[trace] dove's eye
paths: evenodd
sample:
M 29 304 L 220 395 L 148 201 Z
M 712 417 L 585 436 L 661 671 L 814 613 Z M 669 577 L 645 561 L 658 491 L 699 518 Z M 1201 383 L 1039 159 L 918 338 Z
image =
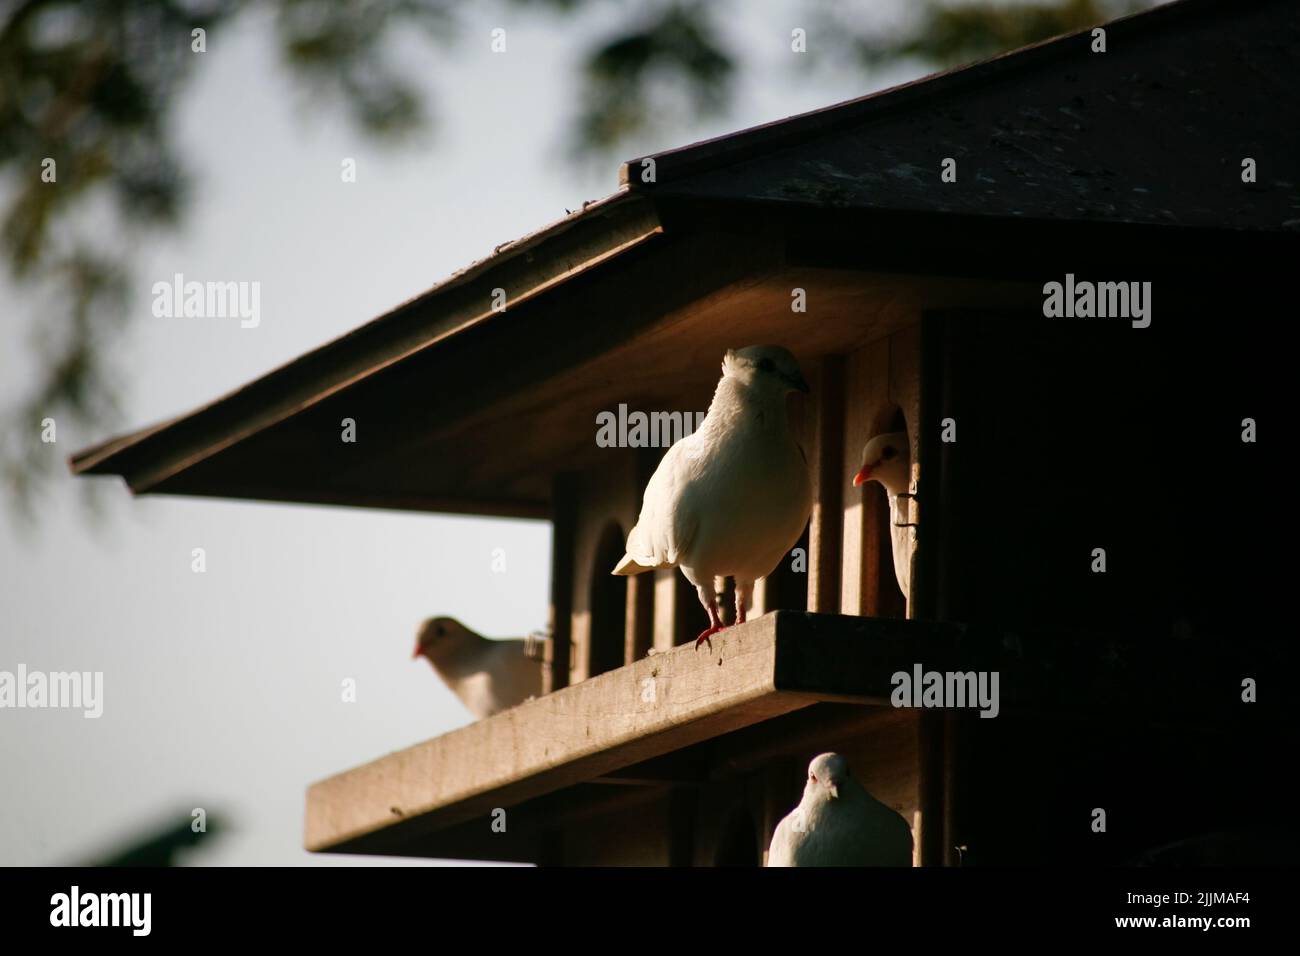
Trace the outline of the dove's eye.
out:
M 772 372 L 776 370 L 773 362 L 770 358 L 766 358 L 761 359 L 758 366 L 761 371 L 768 372 Z
M 892 459 L 897 453 L 895 448 L 887 446 L 883 451 L 882 456 L 884 460 Z

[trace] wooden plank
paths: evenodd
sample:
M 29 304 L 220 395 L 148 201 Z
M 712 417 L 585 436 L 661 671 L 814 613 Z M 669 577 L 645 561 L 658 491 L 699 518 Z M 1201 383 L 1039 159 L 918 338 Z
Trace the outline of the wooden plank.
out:
M 712 654 L 686 645 L 598 676 L 313 785 L 308 792 L 305 844 L 310 850 L 337 849 L 395 823 L 411 831 L 450 825 L 567 786 L 809 704 L 812 699 L 782 694 L 774 690 L 776 615 L 770 615 L 716 636 Z
M 512 243 L 438 284 L 430 291 L 184 417 L 159 428 L 141 431 L 134 440 L 155 445 L 148 455 L 137 456 L 131 438 L 94 449 L 73 458 L 75 472 L 95 471 L 120 452 L 140 460 L 125 464 L 123 472 L 134 491 L 143 492 L 187 468 L 406 358 L 500 314 L 492 308 L 494 288 L 503 288 L 511 305 L 520 305 L 542 296 L 545 292 L 661 234 L 662 228 L 651 204 L 615 195 L 570 217 Z
M 659 569 L 648 573 L 653 575 L 655 591 L 654 616 L 654 647 L 657 652 L 669 650 L 679 642 L 678 638 L 679 610 L 676 597 L 679 586 L 680 571 L 674 569 Z
M 577 479 L 578 509 L 572 559 L 574 563 L 571 682 L 580 681 L 628 663 L 629 638 L 637 634 L 636 600 L 640 582 L 634 577 L 615 576 L 610 573 L 623 554 L 627 535 L 636 521 L 640 502 L 639 475 L 641 470 L 639 449 L 605 448 L 599 467 L 584 471 Z
M 861 274 L 809 268 L 781 271 L 780 251 L 758 241 L 703 236 L 688 240 L 661 238 L 635 250 L 614 275 L 600 271 L 575 278 L 562 295 L 513 304 L 507 313 L 392 364 L 197 462 L 156 485 L 139 485 L 134 467 L 123 468 L 136 492 L 243 496 L 391 507 L 534 514 L 545 504 L 552 473 L 596 466 L 605 456 L 592 440 L 595 414 L 626 402 L 632 408 L 703 411 L 717 378 L 717 362 L 725 348 L 761 341 L 788 342 L 809 369 L 824 355 L 845 351 L 897 329 L 909 319 L 911 303 L 937 298 L 976 300 L 984 284 L 929 277 Z M 790 324 L 790 287 L 810 288 L 817 304 L 818 321 L 802 323 L 794 338 Z M 341 417 L 358 421 L 358 445 L 338 441 Z M 592 313 L 618 317 L 593 329 L 587 319 Z M 263 477 L 252 487 L 247 480 L 253 471 Z M 682 277 L 665 287 L 663 274 Z
M 467 496 L 463 497 L 370 491 L 365 489 L 288 488 L 283 486 L 246 483 L 231 483 L 223 486 L 220 497 L 233 499 L 300 504 L 335 505 L 373 509 L 530 519 L 546 519 L 551 511 L 546 500 Z M 185 477 L 170 482 L 165 488 L 148 490 L 147 494 L 171 496 L 208 495 L 200 486 L 191 486 Z M 144 492 L 132 491 L 137 497 Z
M 551 568 L 549 626 L 552 635 L 546 646 L 543 675 L 543 693 L 548 694 L 568 685 L 571 665 L 573 599 L 574 587 L 574 548 L 577 514 L 575 479 L 572 475 L 562 474 L 554 478 L 552 494 L 552 516 Z
M 882 520 L 881 503 L 883 496 L 873 483 L 856 488 L 849 486 L 844 492 L 840 613 L 860 615 L 875 613 L 879 603 L 878 585 L 881 575 L 881 534 L 887 530 L 887 514 Z M 843 431 L 843 483 L 848 487 L 852 474 L 859 468 L 863 446 L 876 432 L 881 412 L 889 403 L 889 357 L 887 341 L 880 341 L 855 352 L 848 357 L 845 372 L 845 407 Z
M 921 823 L 914 848 L 914 854 L 920 866 L 939 866 L 947 864 L 948 856 L 945 840 L 948 797 L 944 768 L 946 747 L 945 716 L 942 711 L 925 711 L 920 714 L 918 777 L 918 813 Z
M 815 612 L 833 613 L 839 610 L 842 549 L 843 502 L 845 481 L 843 437 L 844 421 L 844 357 L 830 354 L 821 361 L 817 370 L 816 404 L 812 447 L 809 451 L 815 497 L 808 535 L 809 553 L 807 610 Z
M 943 321 L 930 312 L 923 315 L 917 344 L 918 363 L 925 366 L 917 391 L 918 413 L 915 420 L 909 420 L 909 435 L 914 451 L 914 491 L 918 497 L 911 502 L 910 514 L 918 526 L 912 558 L 909 616 L 934 617 L 940 598 L 938 536 L 949 533 L 942 523 L 950 517 L 942 499 L 949 493 L 947 446 L 940 442 L 941 420 L 949 414 L 947 393 L 950 383 L 945 373 L 951 358 Z M 950 774 L 945 772 L 950 765 L 952 740 L 944 723 L 927 714 L 920 726 L 918 779 L 920 831 L 914 851 L 920 865 L 946 865 L 949 861 L 948 839 L 955 795 Z M 925 469 L 918 471 L 916 461 L 924 461 Z
M 630 663 L 646 656 L 653 645 L 654 637 L 654 613 L 655 581 L 653 573 L 647 572 L 627 578 L 627 600 L 624 663 Z
M 594 813 L 613 795 L 653 794 L 756 772 L 771 758 L 783 763 L 781 801 L 794 772 L 796 785 L 811 750 L 843 746 L 861 758 L 863 774 L 892 804 L 920 815 L 921 858 L 938 864 L 948 856 L 952 754 L 946 730 L 923 725 L 949 723 L 939 709 L 896 711 L 889 706 L 893 675 L 922 664 L 927 671 L 1000 673 L 1000 714 L 1019 719 L 1083 720 L 1132 733 L 1141 728 L 1254 727 L 1283 719 L 1284 702 L 1242 708 L 1236 695 L 1224 692 L 1220 673 L 1280 672 L 1295 665 L 1290 647 L 1246 648 L 1211 640 L 1185 640 L 1177 657 L 1149 641 L 1121 642 L 1105 635 L 1055 630 L 1009 634 L 995 627 L 778 611 L 715 636 L 711 652 L 679 646 L 312 785 L 307 794 L 306 844 L 309 849 L 345 852 L 450 855 L 495 859 L 562 859 L 563 841 L 553 842 L 554 814 L 567 807 L 574 814 Z M 510 835 L 491 833 L 492 810 L 509 809 Z M 642 786 L 596 784 L 621 772 Z M 914 754 L 921 779 L 912 785 L 907 754 Z M 776 807 L 754 817 L 770 824 Z M 967 723 L 986 723 L 967 711 Z M 873 740 L 884 731 L 893 743 Z
M 780 611 L 714 635 L 712 651 L 685 645 L 627 665 L 312 785 L 307 796 L 306 844 L 309 849 L 366 851 L 369 836 L 388 830 L 386 841 L 425 834 L 570 786 L 799 709 L 821 699 L 886 705 L 892 673 L 915 653 L 914 641 L 923 634 L 951 634 L 944 626 L 892 620 L 875 621 Z
M 655 620 L 656 580 L 654 571 L 628 577 L 624 663 L 630 663 L 645 656 L 655 644 Z M 643 492 L 664 453 L 662 448 L 643 448 L 638 450 L 636 458 L 635 479 L 622 492 L 628 533 L 634 525 L 639 515 Z

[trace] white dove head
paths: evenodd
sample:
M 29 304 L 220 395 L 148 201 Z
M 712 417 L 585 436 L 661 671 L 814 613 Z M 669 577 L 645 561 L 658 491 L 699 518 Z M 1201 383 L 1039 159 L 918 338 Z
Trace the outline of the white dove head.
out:
M 473 634 L 466 627 L 454 618 L 443 616 L 427 619 L 422 625 L 418 633 L 413 659 L 424 656 L 433 661 L 435 656 L 445 652 Z
M 875 436 L 869 440 L 863 451 L 861 468 L 853 478 L 853 485 L 858 486 L 872 480 L 879 481 L 891 494 L 899 494 L 907 491 L 910 485 L 910 452 L 907 432 L 894 432 Z
M 839 797 L 840 789 L 849 777 L 848 765 L 844 757 L 836 753 L 828 752 L 815 757 L 809 765 L 805 794 L 809 796 L 826 797 L 834 799 Z
M 810 389 L 799 368 L 794 356 L 784 347 L 767 345 L 727 350 L 722 365 L 723 375 L 734 379 L 748 386 L 785 393 L 791 391 L 808 393 Z

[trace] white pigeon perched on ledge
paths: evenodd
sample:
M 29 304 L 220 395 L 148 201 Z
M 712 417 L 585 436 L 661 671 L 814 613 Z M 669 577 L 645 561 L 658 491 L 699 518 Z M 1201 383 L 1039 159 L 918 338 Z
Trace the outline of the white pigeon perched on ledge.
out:
M 790 432 L 785 397 L 792 391 L 810 391 L 792 354 L 779 346 L 752 346 L 725 352 L 720 379 L 704 421 L 695 432 L 672 445 L 646 486 L 639 520 L 628 536 L 625 555 L 611 573 L 624 576 L 659 568 L 678 567 L 695 588 L 710 625 L 697 639 L 695 647 L 723 628 L 716 597 L 726 576 L 735 577 L 737 623 L 743 623 L 755 581 L 770 574 L 801 536 L 811 510 L 811 484 L 805 456 Z
M 846 760 L 836 753 L 822 753 L 810 763 L 804 794 L 798 806 L 777 824 L 768 852 L 767 867 L 856 866 L 881 866 L 910 867 L 912 863 L 913 838 L 906 820 L 892 809 L 874 798 L 850 775 Z
M 476 718 L 483 719 L 541 694 L 543 665 L 539 642 L 533 638 L 494 640 L 478 635 L 452 617 L 436 617 L 425 622 L 419 631 L 413 658 L 426 657 L 440 678 Z
M 911 483 L 911 467 L 909 441 L 906 431 L 874 436 L 864 447 L 861 467 L 852 481 L 855 487 L 873 479 L 885 487 L 888 497 L 892 558 L 899 588 L 906 599 L 910 596 L 911 547 L 913 527 L 909 520 L 911 508 L 904 507 Z

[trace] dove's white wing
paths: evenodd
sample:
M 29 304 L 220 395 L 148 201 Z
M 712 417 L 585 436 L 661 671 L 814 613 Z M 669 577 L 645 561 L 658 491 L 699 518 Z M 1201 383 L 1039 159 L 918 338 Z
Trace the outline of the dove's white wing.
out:
M 788 867 L 793 866 L 794 858 L 794 841 L 800 835 L 794 829 L 792 821 L 794 813 L 786 816 L 778 823 L 769 846 L 766 867 Z
M 490 641 L 482 660 L 483 670 L 491 676 L 492 690 L 496 710 L 503 710 L 536 696 L 541 696 L 543 662 L 526 654 L 526 641 L 518 639 Z
M 677 441 L 665 455 L 647 485 L 638 521 L 628 536 L 625 557 L 614 570 L 614 574 L 634 574 L 644 570 L 675 567 L 683 553 L 689 549 L 699 525 L 698 516 L 689 505 L 687 493 L 700 472 L 696 465 L 700 451 L 700 437 L 697 433 Z
M 475 717 L 481 720 L 542 694 L 543 662 L 526 655 L 524 640 L 492 640 L 480 637 L 478 641 L 455 659 L 434 662 L 435 669 L 444 682 Z

